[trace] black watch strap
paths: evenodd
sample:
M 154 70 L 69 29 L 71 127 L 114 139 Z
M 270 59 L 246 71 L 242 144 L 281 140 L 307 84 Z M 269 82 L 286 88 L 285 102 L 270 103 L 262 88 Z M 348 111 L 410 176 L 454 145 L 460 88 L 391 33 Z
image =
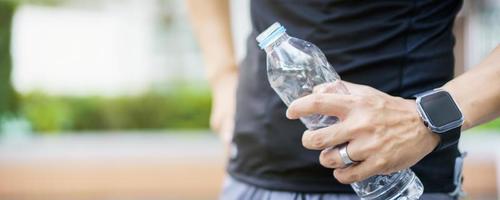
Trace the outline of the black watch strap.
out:
M 458 127 L 442 133 L 438 134 L 439 135 L 441 139 L 439 143 L 435 149 L 433 150 L 435 151 L 433 152 L 442 150 L 452 146 L 458 143 L 461 135 L 461 126 Z

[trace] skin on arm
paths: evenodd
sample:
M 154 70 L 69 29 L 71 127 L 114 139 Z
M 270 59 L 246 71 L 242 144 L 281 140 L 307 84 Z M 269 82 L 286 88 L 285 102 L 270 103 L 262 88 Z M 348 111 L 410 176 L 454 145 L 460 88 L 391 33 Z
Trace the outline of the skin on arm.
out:
M 211 128 L 220 135 L 224 142 L 228 144 L 231 141 L 234 124 L 235 94 L 238 70 L 236 64 L 230 27 L 229 0 L 188 0 L 187 5 L 191 21 L 202 51 L 204 62 L 206 66 L 205 69 L 212 91 L 213 99 L 210 123 Z
M 304 132 L 302 140 L 304 147 L 314 150 L 322 150 L 319 159 L 323 166 L 334 169 L 334 176 L 341 182 L 346 184 L 363 180 L 373 175 L 390 173 L 411 167 L 432 151 L 438 145 L 440 138 L 426 127 L 419 116 L 415 101 L 392 96 L 368 86 L 359 85 L 345 82 L 350 94 L 315 92 L 319 91 L 325 91 L 329 89 L 315 89 L 313 94 L 298 99 L 289 106 L 287 113 L 287 118 L 294 119 L 312 114 L 320 114 L 340 117 L 340 122 L 325 128 Z M 500 116 L 500 47 L 497 47 L 490 56 L 473 69 L 447 83 L 442 89 L 448 91 L 454 98 L 464 115 L 465 121 L 462 129 L 464 130 L 496 118 Z M 360 162 L 344 168 L 336 146 L 348 142 L 347 150 L 351 159 Z M 317 87 L 334 87 L 332 83 Z
M 474 68 L 458 77 L 445 84 L 442 88 L 450 93 L 461 109 L 464 115 L 464 124 L 462 127 L 462 131 L 490 121 L 500 116 L 500 46 L 497 46 L 490 55 Z

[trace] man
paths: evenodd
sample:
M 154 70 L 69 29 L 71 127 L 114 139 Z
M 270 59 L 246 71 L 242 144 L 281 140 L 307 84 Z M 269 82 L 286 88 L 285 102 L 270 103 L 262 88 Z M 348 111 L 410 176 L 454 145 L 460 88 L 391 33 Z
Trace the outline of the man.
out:
M 232 146 L 228 170 L 229 176 L 220 199 L 357 199 L 348 184 L 379 174 L 385 174 L 411 167 L 424 184 L 425 190 L 422 199 L 456 199 L 460 184 L 454 184 L 460 171 L 455 171 L 455 162 L 461 155 L 457 147 L 460 130 L 464 130 L 493 119 L 500 115 L 500 48 L 496 48 L 490 56 L 473 69 L 453 80 L 453 52 L 454 38 L 452 32 L 453 20 L 463 4 L 458 0 L 431 0 L 411 1 L 407 0 L 359 1 L 311 0 L 305 1 L 251 0 L 251 14 L 253 30 L 247 41 L 247 56 L 237 69 L 233 52 L 229 23 L 228 2 L 223 0 L 190 0 L 189 6 L 193 23 L 201 44 L 214 97 L 211 125 Z M 265 53 L 258 48 L 254 38 L 276 20 L 284 25 L 290 35 L 306 40 L 318 45 L 346 83 L 352 95 L 328 93 L 314 93 L 293 102 L 288 109 L 271 88 L 267 80 Z M 315 113 L 338 116 L 342 121 L 329 127 L 307 132 L 304 126 L 297 118 Z M 347 142 L 344 156 L 334 147 Z M 356 164 L 346 166 L 346 159 Z M 426 92 L 415 101 L 415 95 Z

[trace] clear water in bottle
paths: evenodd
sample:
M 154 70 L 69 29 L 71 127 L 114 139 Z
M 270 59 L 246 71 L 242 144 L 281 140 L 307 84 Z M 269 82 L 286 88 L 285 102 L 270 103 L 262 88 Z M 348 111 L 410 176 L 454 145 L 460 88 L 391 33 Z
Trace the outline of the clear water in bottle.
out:
M 329 88 L 327 92 L 335 92 L 345 94 L 349 94 L 345 86 L 340 82 L 340 78 L 319 48 L 309 42 L 289 36 L 286 32 L 285 28 L 278 23 L 274 23 L 256 38 L 261 49 L 265 50 L 267 57 L 267 71 L 270 84 L 287 106 L 294 100 L 312 93 L 314 88 L 322 84 L 328 84 Z M 390 200 L 394 199 L 407 200 L 416 200 L 423 194 L 423 185 L 415 174 L 409 168 L 389 175 L 380 175 L 374 176 L 362 181 L 351 184 L 354 190 L 361 199 L 372 200 Z M 305 124 L 307 128 L 312 130 L 322 128 L 333 124 L 338 121 L 338 117 L 315 114 L 306 117 L 302 117 L 301 121 Z

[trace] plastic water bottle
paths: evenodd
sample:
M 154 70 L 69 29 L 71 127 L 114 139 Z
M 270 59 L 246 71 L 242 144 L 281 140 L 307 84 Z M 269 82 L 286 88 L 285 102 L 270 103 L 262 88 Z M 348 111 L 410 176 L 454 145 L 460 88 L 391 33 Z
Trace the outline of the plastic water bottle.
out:
M 274 23 L 257 37 L 259 47 L 265 51 L 267 55 L 267 72 L 269 81 L 271 86 L 284 102 L 287 106 L 296 99 L 311 94 L 314 87 L 328 82 L 329 86 L 334 88 L 327 92 L 337 92 L 345 94 L 349 94 L 345 86 L 340 82 L 340 78 L 319 48 L 309 42 L 299 39 L 291 37 L 287 34 L 285 28 L 278 23 Z M 417 176 L 410 169 L 407 169 L 387 175 L 377 175 L 362 181 L 351 184 L 351 186 L 360 198 L 364 200 L 416 200 L 423 194 L 423 185 Z M 336 123 L 338 119 L 334 116 L 328 116 L 315 114 L 306 117 L 302 117 L 301 121 L 305 124 L 307 128 L 312 130 L 322 128 Z

